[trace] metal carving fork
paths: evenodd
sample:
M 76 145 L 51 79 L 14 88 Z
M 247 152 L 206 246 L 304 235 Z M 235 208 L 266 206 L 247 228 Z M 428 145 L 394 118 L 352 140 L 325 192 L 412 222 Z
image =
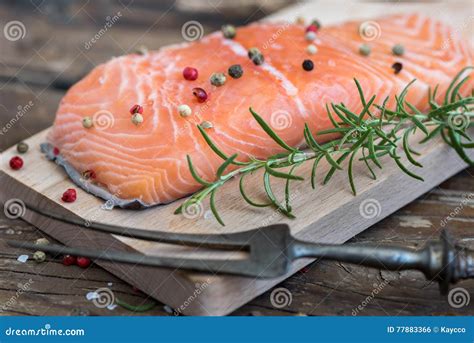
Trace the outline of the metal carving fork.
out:
M 449 289 L 449 285 L 463 279 L 474 278 L 474 251 L 458 245 L 453 242 L 447 231 L 443 231 L 439 240 L 429 242 L 420 250 L 404 247 L 367 244 L 353 244 L 339 245 L 310 243 L 294 238 L 286 224 L 277 224 L 238 233 L 212 235 L 172 233 L 129 228 L 93 222 L 86 226 L 83 220 L 66 217 L 27 205 L 28 209 L 40 214 L 66 223 L 80 226 L 85 229 L 122 236 L 150 241 L 216 249 L 244 250 L 249 252 L 248 258 L 222 260 L 214 259 L 180 258 L 162 257 L 117 251 L 97 251 L 81 248 L 71 248 L 59 245 L 43 245 L 39 248 L 35 243 L 9 240 L 8 244 L 13 247 L 44 251 L 55 254 L 67 254 L 109 261 L 158 267 L 177 268 L 216 273 L 224 273 L 263 278 L 273 278 L 285 275 L 289 270 L 292 261 L 303 257 L 324 259 L 356 264 L 388 270 L 418 270 L 423 272 L 427 279 L 439 282 L 441 293 L 445 294 Z

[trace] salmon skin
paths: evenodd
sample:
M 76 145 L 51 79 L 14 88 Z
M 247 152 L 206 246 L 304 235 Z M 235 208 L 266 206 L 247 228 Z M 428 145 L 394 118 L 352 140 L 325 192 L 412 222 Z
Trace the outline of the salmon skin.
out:
M 281 151 L 280 147 L 266 134 L 250 114 L 250 106 L 291 146 L 301 146 L 304 142 L 303 129 L 306 122 L 314 133 L 332 127 L 324 106 L 330 103 L 343 103 L 356 113 L 362 109 L 353 79 L 357 78 L 368 97 L 377 94 L 376 103 L 380 104 L 389 95 L 391 100 L 413 79 L 417 78 L 406 99 L 423 111 L 428 108 L 428 87 L 438 85 L 440 101 L 454 75 L 464 67 L 472 65 L 473 53 L 469 43 L 457 37 L 455 31 L 441 22 L 416 14 L 392 16 L 362 23 L 356 21 L 319 29 L 312 43 L 316 48 L 309 54 L 305 26 L 286 23 L 255 23 L 238 29 L 234 39 L 224 38 L 222 32 L 215 32 L 195 42 L 167 47 L 155 52 L 118 57 L 98 66 L 70 89 L 60 103 L 53 127 L 43 148 L 49 157 L 64 167 L 74 181 L 88 191 L 121 207 L 144 207 L 167 203 L 197 191 L 200 187 L 189 171 L 186 156 L 190 156 L 198 173 L 206 180 L 213 180 L 217 169 L 222 161 L 210 148 L 196 126 L 206 121 L 213 125 L 206 129 L 209 136 L 228 156 L 238 152 L 240 161 L 250 157 L 264 158 Z M 264 62 L 258 66 L 249 59 L 248 50 L 256 46 L 264 56 Z M 134 125 L 129 109 L 136 104 L 142 107 L 143 123 Z M 227 74 L 226 83 L 218 88 L 210 84 L 210 77 L 214 72 Z M 183 79 L 184 67 L 197 68 L 199 75 L 196 81 Z M 233 79 L 227 73 L 228 68 L 237 63 L 243 68 L 243 76 Z M 192 89 L 196 87 L 204 89 L 208 96 L 207 102 L 199 102 Z M 177 108 L 184 103 L 193 110 L 190 116 L 181 116 Z M 366 57 L 358 52 L 362 43 L 370 45 L 372 53 Z M 401 44 L 405 51 L 402 57 L 391 52 L 395 44 Z M 313 61 L 314 68 L 308 71 L 301 66 L 305 58 Z M 464 85 L 460 93 L 466 95 L 473 87 L 472 81 Z M 392 67 L 396 61 L 404 67 L 397 74 Z M 93 171 L 94 180 L 85 180 L 83 174 Z M 94 126 L 87 128 L 82 125 L 87 116 Z M 60 150 L 59 155 L 52 153 L 54 147 Z

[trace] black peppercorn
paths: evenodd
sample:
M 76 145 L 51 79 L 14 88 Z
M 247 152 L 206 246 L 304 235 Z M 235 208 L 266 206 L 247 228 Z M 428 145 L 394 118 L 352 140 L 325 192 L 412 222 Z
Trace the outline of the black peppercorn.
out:
M 314 69 L 314 64 L 311 60 L 307 59 L 306 61 L 305 59 L 302 65 L 303 69 L 306 71 L 310 71 Z
M 403 67 L 402 63 L 398 62 L 396 62 L 392 65 L 392 69 L 393 69 L 395 74 L 397 74 L 401 71 Z
M 236 79 L 240 78 L 243 74 L 243 70 L 241 66 L 242 65 L 237 64 L 230 66 L 228 69 L 228 73 L 232 78 Z

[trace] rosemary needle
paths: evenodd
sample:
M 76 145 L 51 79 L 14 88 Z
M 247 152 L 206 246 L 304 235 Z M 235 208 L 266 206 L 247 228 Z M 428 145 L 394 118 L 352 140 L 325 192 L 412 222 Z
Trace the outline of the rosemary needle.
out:
M 189 155 L 187 158 L 190 171 L 194 179 L 204 187 L 185 201 L 174 213 L 179 213 L 189 205 L 202 202 L 205 198 L 210 197 L 210 204 L 214 216 L 220 224 L 225 224 L 219 215 L 215 201 L 215 195 L 218 189 L 234 177 L 240 177 L 239 189 L 244 200 L 252 206 L 261 207 L 271 206 L 284 215 L 294 218 L 291 205 L 290 182 L 301 182 L 305 178 L 295 174 L 299 166 L 308 161 L 312 161 L 311 184 L 315 189 L 316 167 L 323 158 L 332 166 L 323 179 L 323 185 L 328 183 L 335 172 L 343 169 L 341 163 L 349 157 L 347 174 L 352 192 L 356 195 L 356 187 L 353 173 L 355 161 L 363 161 L 373 179 L 377 177 L 370 163 L 382 169 L 380 157 L 388 155 L 403 172 L 412 177 L 422 181 L 421 177 L 408 169 L 402 161 L 403 154 L 409 163 L 419 168 L 423 167 L 414 157 L 419 154 L 410 147 L 409 136 L 420 130 L 426 136 L 418 143 L 425 144 L 439 135 L 468 165 L 474 165 L 465 150 L 474 148 L 474 143 L 467 130 L 473 126 L 474 94 L 462 98 L 460 90 L 470 77 L 463 74 L 474 67 L 466 67 L 455 76 L 449 86 L 441 104 L 436 101 L 439 86 L 428 90 L 428 103 L 430 110 L 424 114 L 406 99 L 410 87 L 416 80 L 411 81 L 395 98 L 396 105 L 394 109 L 387 108 L 388 96 L 381 105 L 374 104 L 375 94 L 367 100 L 359 82 L 354 78 L 362 106 L 360 114 L 353 112 L 343 104 L 326 104 L 327 114 L 334 128 L 318 132 L 314 136 L 306 123 L 303 132 L 307 147 L 305 151 L 289 145 L 266 123 L 262 117 L 251 108 L 250 113 L 264 131 L 270 137 L 282 148 L 283 152 L 270 156 L 264 160 L 251 158 L 246 162 L 237 161 L 238 154 L 230 156 L 221 151 L 202 127 L 198 127 L 206 142 L 216 154 L 224 160 L 218 170 L 214 181 L 203 180 L 198 174 Z M 264 170 L 263 186 L 267 199 L 266 203 L 255 203 L 244 191 L 244 177 L 258 170 Z M 280 202 L 276 197 L 271 186 L 271 178 L 285 179 L 285 198 Z M 315 138 L 326 134 L 338 134 L 342 138 L 320 145 Z M 372 113 L 373 108 L 380 110 L 380 115 L 377 119 Z M 290 167 L 289 173 L 280 169 Z M 363 157 L 357 157 L 360 150 Z

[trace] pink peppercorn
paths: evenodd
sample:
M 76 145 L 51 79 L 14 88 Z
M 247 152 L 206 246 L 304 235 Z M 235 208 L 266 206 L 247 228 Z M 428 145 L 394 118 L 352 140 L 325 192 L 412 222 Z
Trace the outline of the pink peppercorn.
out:
M 53 154 L 54 156 L 58 156 L 60 154 L 60 150 L 56 147 L 54 147 L 53 150 Z
M 318 30 L 318 27 L 317 26 L 312 24 L 313 25 L 309 25 L 306 29 L 306 32 L 315 32 L 315 34 Z
M 205 90 L 201 88 L 193 88 L 193 95 L 197 98 L 198 102 L 202 103 L 206 101 L 208 97 L 208 96 Z
M 195 68 L 189 67 L 187 67 L 183 69 L 183 76 L 186 80 L 193 81 L 197 79 L 198 77 L 198 70 Z
M 77 194 L 75 189 L 68 189 L 63 193 L 62 197 L 62 201 L 70 203 L 75 202 L 77 198 Z
M 137 104 L 136 104 L 130 108 L 130 114 L 135 114 L 137 113 L 142 114 L 143 112 L 143 107 Z
M 9 164 L 12 170 L 18 170 L 22 168 L 24 163 L 22 158 L 18 156 L 15 156 L 10 159 Z
M 77 257 L 76 263 L 79 267 L 83 268 L 87 268 L 91 263 L 91 260 L 89 258 L 85 257 Z
M 63 265 L 68 266 L 76 264 L 76 257 L 71 255 L 64 255 L 62 261 Z

